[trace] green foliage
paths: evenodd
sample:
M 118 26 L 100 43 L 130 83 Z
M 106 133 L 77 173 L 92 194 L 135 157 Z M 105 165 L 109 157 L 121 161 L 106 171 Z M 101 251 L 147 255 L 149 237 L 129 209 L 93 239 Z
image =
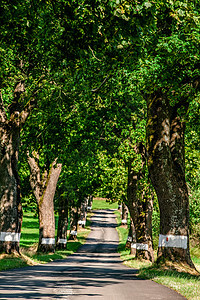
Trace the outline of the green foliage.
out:
M 200 235 L 199 225 L 200 223 L 200 189 L 193 191 L 191 196 L 190 197 L 190 227 L 191 233 L 199 239 Z
M 19 1 L 1 1 L 0 8 L 1 33 L 0 31 L 0 62 L 1 66 L 0 79 L 0 86 L 6 111 L 9 117 L 9 107 L 13 105 L 13 93 L 16 83 L 21 80 L 25 82 L 25 93 L 20 97 L 18 105 L 21 111 L 32 98 L 36 99 L 37 105 L 23 128 L 21 137 L 20 160 L 19 164 L 24 208 L 36 208 L 35 201 L 30 193 L 29 178 L 29 170 L 26 159 L 26 152 L 36 150 L 40 155 L 40 166 L 43 171 L 57 156 L 63 167 L 58 187 L 74 206 L 86 196 L 95 193 L 100 196 L 118 200 L 126 199 L 127 181 L 127 162 L 132 159 L 132 165 L 137 172 L 141 168 L 141 156 L 135 152 L 135 146 L 141 142 L 145 145 L 146 109 L 145 97 L 160 89 L 167 95 L 172 106 L 178 103 L 185 105 L 185 95 L 189 95 L 190 108 L 187 116 L 189 125 L 186 129 L 186 171 L 187 179 L 192 195 L 190 203 L 191 231 L 199 224 L 199 134 L 199 102 L 193 83 L 199 80 L 200 40 L 199 3 L 192 1 L 151 0 L 133 1 L 126 0 L 118 1 L 90 1 L 86 0 L 76 1 L 71 0 L 51 1 Z M 159 215 L 156 200 L 153 216 L 153 234 L 157 245 Z
M 190 198 L 190 230 L 193 236 L 199 239 L 200 233 L 199 229 L 200 219 L 200 153 L 199 149 L 200 137 L 199 133 L 200 123 L 199 119 L 200 107 L 200 99 L 198 95 L 191 103 L 189 107 L 187 119 L 188 120 L 186 128 L 186 132 L 185 147 L 186 151 L 185 155 L 186 161 L 186 177 L 188 185 Z

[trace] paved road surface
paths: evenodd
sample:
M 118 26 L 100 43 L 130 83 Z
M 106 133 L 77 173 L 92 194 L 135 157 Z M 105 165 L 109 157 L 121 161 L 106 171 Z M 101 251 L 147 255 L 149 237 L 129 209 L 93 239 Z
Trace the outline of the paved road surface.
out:
M 118 236 L 116 228 L 115 216 L 112 211 L 96 211 L 93 219 L 92 230 L 85 245 L 75 254 L 69 257 L 65 260 L 54 262 L 42 265 L 4 272 L 0 272 L 0 299 L 8 300 L 12 299 L 24 299 L 73 300 L 97 299 L 116 300 L 139 300 L 148 299 L 157 300 L 159 299 L 174 300 L 186 299 L 173 291 L 151 281 L 138 279 L 135 275 L 136 271 L 125 266 L 121 263 L 118 253 L 117 255 Z

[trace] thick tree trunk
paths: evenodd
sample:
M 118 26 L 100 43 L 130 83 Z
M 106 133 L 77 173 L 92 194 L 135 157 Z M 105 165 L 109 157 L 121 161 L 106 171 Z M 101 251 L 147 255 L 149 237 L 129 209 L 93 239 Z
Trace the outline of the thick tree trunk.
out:
M 28 111 L 22 110 L 20 112 L 16 110 L 19 97 L 24 91 L 24 85 L 20 83 L 15 87 L 13 104 L 8 108 L 9 116 L 7 116 L 4 106 L 1 91 L 0 92 L 0 252 L 10 253 L 15 251 L 19 252 L 19 245 L 22 221 L 22 211 L 20 189 L 20 182 L 18 174 L 18 156 L 20 137 L 20 130 L 28 115 Z
M 24 106 L 20 103 L 19 99 L 21 100 L 25 91 L 24 80 L 16 82 L 13 99 L 10 105 L 9 105 L 5 111 L 2 94 L 0 89 L 0 252 L 12 253 L 16 251 L 19 252 L 19 245 L 22 222 L 22 210 L 20 190 L 20 182 L 18 172 L 18 155 L 20 139 L 20 131 L 25 122 L 36 103 L 36 99 L 30 99 L 28 103 Z M 21 69 L 23 64 L 19 62 Z
M 57 235 L 56 248 L 59 249 L 66 249 L 67 243 L 67 239 L 68 221 L 68 200 L 66 196 L 61 196 L 59 200 L 59 207 L 58 211 L 59 215 L 58 226 Z
M 39 240 L 38 247 L 37 251 L 46 252 L 55 252 L 55 228 L 54 205 L 54 196 L 58 179 L 61 171 L 62 165 L 60 164 L 56 164 L 56 159 L 53 163 L 49 172 L 48 177 L 46 171 L 43 175 L 43 179 L 41 181 L 40 171 L 39 166 L 36 159 L 38 159 L 36 154 L 35 157 L 30 157 L 28 154 L 28 160 L 31 170 L 30 183 L 37 201 L 38 206 L 39 218 Z
M 144 191 L 140 192 L 140 196 L 138 196 L 138 184 L 140 173 L 133 170 L 131 166 L 131 161 L 129 161 L 128 174 L 128 178 L 127 201 L 127 205 L 129 209 L 130 215 L 133 221 L 135 229 L 136 241 L 135 243 L 132 243 L 132 248 L 136 250 L 136 256 L 147 260 L 154 261 L 153 248 L 152 237 L 150 234 L 151 230 L 147 228 L 149 225 L 149 221 L 152 217 L 147 214 L 152 214 L 152 210 L 149 210 L 149 205 L 148 200 L 149 201 L 148 197 L 144 197 Z
M 148 99 L 148 109 L 147 140 L 148 164 L 151 180 L 157 194 L 160 210 L 160 230 L 158 254 L 158 262 L 169 260 L 175 262 L 183 262 L 193 267 L 193 264 L 190 257 L 189 244 L 189 206 L 187 186 L 185 181 L 184 148 L 184 125 L 177 113 L 177 107 L 171 107 L 167 98 L 161 93 L 157 93 Z
M 18 127 L 10 128 L 6 131 L 2 125 L 1 129 L 1 133 L 0 166 L 0 199 L 1 203 L 0 212 L 0 252 L 4 252 L 9 253 L 15 251 L 19 252 L 19 245 L 21 229 L 22 221 L 22 210 L 20 192 L 20 185 L 17 166 L 18 160 L 19 136 L 20 130 Z
M 43 194 L 39 201 L 38 205 L 39 211 L 39 239 L 38 250 L 36 251 L 49 252 L 54 252 L 55 250 L 55 226 L 54 205 L 54 201 L 53 203 L 57 183 L 61 170 L 61 164 L 56 165 L 56 160 L 53 164 L 49 173 Z

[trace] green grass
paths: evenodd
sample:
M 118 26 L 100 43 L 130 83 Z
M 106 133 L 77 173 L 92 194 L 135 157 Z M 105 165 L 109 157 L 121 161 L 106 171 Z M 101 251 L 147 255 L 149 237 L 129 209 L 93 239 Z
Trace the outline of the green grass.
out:
M 16 257 L 16 255 L 9 255 L 3 254 L 1 255 L 0 256 L 0 271 L 16 268 L 20 268 L 29 265 L 29 262 L 28 264 L 27 260 L 20 256 Z
M 77 240 L 73 241 L 74 240 L 69 240 L 67 243 L 67 249 L 65 250 L 56 250 L 56 252 L 54 253 L 47 254 L 39 253 L 35 253 L 37 252 L 31 253 L 29 250 L 28 252 L 24 251 L 24 255 L 25 254 L 32 259 L 37 263 L 46 263 L 57 259 L 61 259 L 65 258 L 69 255 L 72 254 L 77 251 L 80 246 L 84 244 L 87 236 L 90 231 L 89 227 L 90 223 L 88 220 L 84 229 L 80 229 L 78 232 Z
M 68 241 L 66 250 L 56 250 L 55 253 L 44 254 L 36 252 L 39 235 L 39 227 L 38 218 L 31 212 L 25 212 L 23 219 L 22 230 L 20 242 L 20 255 L 16 254 L 9 255 L 5 254 L 0 254 L 0 271 L 14 268 L 18 268 L 30 265 L 34 265 L 40 263 L 46 263 L 52 261 L 56 259 L 62 259 L 75 252 L 76 252 L 79 247 L 84 244 L 87 236 L 90 231 L 90 215 L 89 213 L 85 228 L 78 231 L 77 241 Z
M 140 278 L 149 279 L 166 286 L 178 292 L 189 300 L 195 300 L 200 299 L 200 279 L 199 277 L 195 275 L 191 275 L 187 273 L 173 270 L 164 270 L 160 269 L 155 266 L 152 266 L 148 267 L 142 267 L 139 272 L 139 276 Z
M 121 221 L 120 218 L 120 214 L 118 210 L 115 213 L 117 217 L 118 225 L 117 229 L 119 236 L 119 241 L 120 239 L 118 250 L 125 265 L 132 268 L 138 269 L 138 277 L 145 279 L 150 279 L 158 283 L 166 286 L 176 291 L 182 295 L 186 297 L 186 299 L 191 300 L 195 300 L 200 299 L 200 277 L 198 276 L 189 274 L 184 272 L 167 269 L 159 268 L 157 265 L 143 260 L 143 261 L 137 259 L 130 255 L 130 250 L 126 250 L 125 247 L 128 231 L 128 229 L 120 226 Z M 197 269 L 200 271 L 200 249 L 197 247 L 191 249 L 191 253 L 192 259 Z M 156 257 L 156 251 L 155 254 Z
M 92 206 L 93 211 L 94 210 L 109 209 L 117 209 L 118 207 L 118 203 L 116 202 L 112 202 L 102 198 L 94 198 Z
M 28 248 L 32 246 L 38 242 L 39 236 L 39 224 L 38 217 L 33 214 L 35 213 L 31 212 L 25 212 L 24 215 L 23 219 L 21 235 L 20 242 L 20 247 L 23 247 Z

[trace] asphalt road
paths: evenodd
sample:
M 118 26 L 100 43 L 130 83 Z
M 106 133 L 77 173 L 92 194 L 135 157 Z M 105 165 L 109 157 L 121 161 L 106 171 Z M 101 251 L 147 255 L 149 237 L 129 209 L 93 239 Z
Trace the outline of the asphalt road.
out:
M 26 299 L 71 300 L 99 299 L 114 300 L 133 300 L 141 300 L 146 299 L 159 300 L 157 299 L 175 300 L 186 299 L 177 293 L 165 287 L 151 281 L 138 279 L 135 275 L 138 272 L 123 265 L 117 252 L 118 236 L 116 229 L 116 225 L 115 216 L 112 211 L 96 211 L 92 221 L 92 230 L 85 245 L 75 254 L 66 259 L 46 264 L 3 272 L 0 273 L 0 299 L 8 300 L 12 299 Z

